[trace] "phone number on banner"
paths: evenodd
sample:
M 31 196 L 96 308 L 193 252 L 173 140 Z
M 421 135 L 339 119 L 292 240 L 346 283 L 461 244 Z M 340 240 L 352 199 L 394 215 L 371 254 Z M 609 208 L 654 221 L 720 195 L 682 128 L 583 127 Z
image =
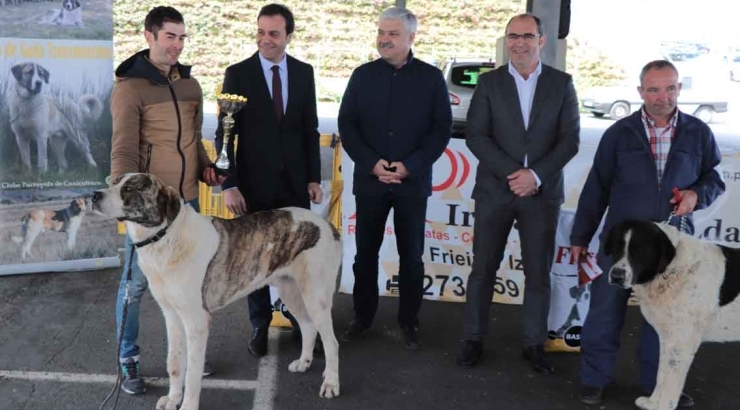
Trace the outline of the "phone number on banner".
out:
M 438 300 L 454 302 L 464 302 L 466 298 L 467 284 L 467 277 L 455 275 L 436 274 L 434 275 L 424 275 L 423 284 L 424 298 L 432 300 Z M 521 291 L 522 287 L 520 274 L 514 273 L 510 276 L 507 271 L 499 271 L 493 286 L 494 294 L 493 300 L 498 303 L 515 304 L 522 304 L 523 296 Z M 391 279 L 387 279 L 384 288 L 385 292 L 385 296 L 399 296 L 399 275 L 393 275 Z

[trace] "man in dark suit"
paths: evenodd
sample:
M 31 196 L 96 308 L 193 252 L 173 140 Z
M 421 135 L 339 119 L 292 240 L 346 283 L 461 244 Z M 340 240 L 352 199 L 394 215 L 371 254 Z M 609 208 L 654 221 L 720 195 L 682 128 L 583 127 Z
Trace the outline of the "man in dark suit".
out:
M 473 250 L 475 256 L 467 287 L 464 327 L 464 339 L 458 361 L 462 366 L 474 366 L 482 356 L 482 341 L 487 332 L 490 309 L 496 276 L 507 242 L 508 235 L 516 219 L 519 232 L 525 279 L 523 310 L 523 358 L 530 361 L 535 371 L 551 374 L 555 369 L 546 361 L 542 344 L 547 338 L 547 322 L 550 303 L 550 269 L 553 258 L 555 236 L 560 207 L 564 199 L 563 168 L 578 152 L 580 121 L 577 99 L 571 76 L 541 63 L 539 54 L 546 41 L 540 20 L 530 13 L 513 17 L 507 25 L 505 39 L 510 59 L 509 63 L 479 77 L 468 114 L 467 146 L 479 160 L 473 197 L 476 201 Z
M 234 138 L 229 143 L 230 170 L 223 184 L 226 208 L 235 214 L 263 211 L 289 206 L 310 208 L 309 201 L 320 204 L 322 197 L 320 167 L 320 149 L 314 75 L 312 66 L 287 55 L 285 50 L 292 37 L 294 22 L 292 12 L 284 5 L 270 4 L 261 9 L 258 18 L 257 42 L 259 51 L 245 60 L 227 68 L 221 92 L 245 96 L 248 100 L 243 109 L 236 114 L 233 132 L 238 135 L 237 150 L 234 156 Z M 269 289 L 265 287 L 248 296 L 250 318 L 254 331 L 248 350 L 257 358 L 267 353 L 267 332 L 272 316 Z M 219 152 L 224 141 L 220 120 L 215 140 Z M 300 328 L 292 319 L 296 337 Z
M 432 166 L 444 151 L 451 135 L 451 113 L 447 89 L 441 70 L 415 58 L 411 50 L 417 27 L 416 17 L 404 7 L 392 7 L 382 12 L 379 19 L 376 44 L 381 58 L 358 67 L 351 76 L 340 107 L 338 125 L 344 148 L 354 162 L 353 193 L 356 198 L 356 240 L 357 252 L 353 266 L 355 281 L 353 291 L 355 319 L 341 338 L 345 342 L 359 339 L 371 325 L 378 306 L 378 255 L 384 236 L 386 220 L 390 211 L 394 209 L 394 222 L 399 258 L 399 286 L 400 294 L 398 318 L 406 347 L 412 350 L 420 349 L 418 334 L 418 315 L 423 295 L 424 264 L 422 260 L 427 202 L 432 190 Z

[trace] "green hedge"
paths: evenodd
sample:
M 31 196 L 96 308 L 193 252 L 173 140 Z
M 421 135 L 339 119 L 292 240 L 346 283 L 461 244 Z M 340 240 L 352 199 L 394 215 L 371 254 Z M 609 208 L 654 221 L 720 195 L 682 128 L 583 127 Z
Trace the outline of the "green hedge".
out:
M 395 1 L 361 0 L 285 1 L 296 17 L 296 29 L 288 49 L 289 53 L 314 65 L 317 75 L 319 98 L 323 100 L 337 100 L 341 91 L 336 85 L 336 79 L 347 79 L 355 67 L 376 57 L 374 42 L 378 15 L 382 10 L 395 4 Z M 495 57 L 495 39 L 502 35 L 506 23 L 511 16 L 524 11 L 524 0 L 446 0 L 420 1 L 408 0 L 407 5 L 417 16 L 420 22 L 414 48 L 416 55 L 427 61 L 442 61 L 452 57 L 485 58 Z M 193 2 L 189 0 L 172 0 L 163 4 L 178 8 L 185 16 L 189 37 L 181 62 L 194 65 L 194 73 L 201 83 L 208 99 L 212 99 L 215 87 L 221 80 L 226 67 L 247 57 L 255 51 L 256 17 L 260 7 L 268 3 L 239 0 L 210 0 L 206 2 Z M 116 65 L 136 51 L 146 46 L 143 35 L 143 22 L 146 12 L 156 3 L 131 0 L 115 0 L 114 5 L 114 40 Z M 624 77 L 624 72 L 599 51 L 582 44 L 576 39 L 570 39 L 568 71 L 575 75 L 577 88 L 613 83 Z

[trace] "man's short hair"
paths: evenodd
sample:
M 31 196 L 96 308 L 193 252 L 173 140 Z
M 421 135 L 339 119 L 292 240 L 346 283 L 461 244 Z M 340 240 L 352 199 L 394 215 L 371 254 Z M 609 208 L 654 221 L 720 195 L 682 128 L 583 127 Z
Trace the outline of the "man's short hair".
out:
M 384 10 L 380 15 L 379 20 L 401 20 L 407 32 L 412 33 L 416 33 L 418 23 L 416 16 L 412 12 L 405 8 L 401 7 L 391 7 Z
M 263 7 L 259 12 L 258 19 L 263 16 L 274 16 L 278 15 L 282 16 L 285 20 L 286 24 L 286 35 L 289 35 L 293 33 L 295 26 L 294 18 L 293 14 L 290 9 L 286 6 L 279 4 L 270 4 Z
M 655 60 L 646 64 L 642 69 L 639 76 L 640 85 L 642 85 L 644 77 L 649 71 L 654 70 L 664 69 L 668 68 L 674 71 L 678 78 L 678 71 L 674 64 L 667 60 Z
M 544 31 L 543 24 L 540 18 L 530 13 L 525 13 L 516 15 L 509 20 L 505 28 L 505 32 L 507 32 L 510 25 L 514 20 L 522 18 L 530 18 L 534 19 L 537 27 L 537 31 L 540 36 L 544 36 Z
M 157 38 L 158 32 L 164 25 L 165 23 L 170 22 L 180 24 L 184 24 L 184 19 L 181 13 L 173 7 L 165 6 L 159 6 L 150 10 L 146 17 L 144 22 L 145 30 L 153 33 L 155 39 Z

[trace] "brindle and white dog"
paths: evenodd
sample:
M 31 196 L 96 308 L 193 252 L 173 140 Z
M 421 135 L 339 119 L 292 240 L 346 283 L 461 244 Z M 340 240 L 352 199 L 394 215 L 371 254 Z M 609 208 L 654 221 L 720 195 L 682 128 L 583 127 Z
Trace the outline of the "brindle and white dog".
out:
M 701 343 L 705 341 L 723 342 L 740 340 L 740 326 L 737 319 L 740 314 L 740 250 L 699 240 L 666 224 L 643 221 L 626 221 L 614 226 L 610 231 L 604 246 L 605 253 L 613 256 L 614 263 L 609 272 L 609 282 L 624 289 L 632 288 L 639 300 L 641 312 L 658 333 L 660 342 L 660 356 L 656 387 L 650 397 L 641 397 L 636 400 L 636 407 L 645 410 L 672 410 L 676 408 L 690 367 Z
M 333 331 L 331 310 L 341 259 L 341 249 L 338 231 L 319 215 L 308 210 L 297 208 L 286 208 L 252 214 L 229 220 L 200 215 L 180 199 L 178 192 L 150 174 L 126 174 L 110 188 L 94 192 L 91 207 L 96 213 L 123 221 L 137 248 L 138 262 L 165 317 L 168 337 L 167 367 L 170 378 L 169 394 L 159 399 L 156 408 L 163 410 L 198 410 L 205 353 L 212 313 L 266 285 L 277 286 L 282 299 L 299 323 L 303 336 L 301 357 L 289 365 L 290 372 L 304 372 L 311 366 L 317 330 L 323 342 L 326 363 L 320 397 L 331 398 L 339 396 L 338 344 Z

